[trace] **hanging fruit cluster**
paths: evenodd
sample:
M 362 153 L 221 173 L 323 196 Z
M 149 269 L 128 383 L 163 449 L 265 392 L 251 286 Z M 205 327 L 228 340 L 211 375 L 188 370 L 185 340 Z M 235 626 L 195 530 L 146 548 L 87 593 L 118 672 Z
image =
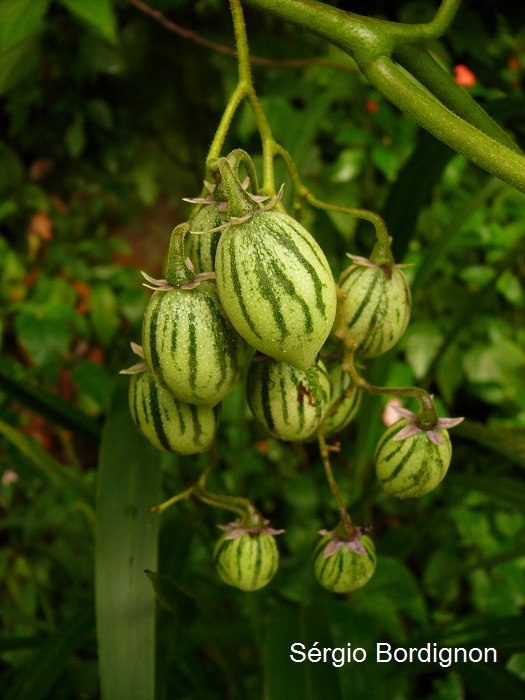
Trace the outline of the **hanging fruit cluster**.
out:
M 447 429 L 462 419 L 438 419 L 432 399 L 420 389 L 385 389 L 369 385 L 355 370 L 353 358 L 374 358 L 391 349 L 407 329 L 412 299 L 402 267 L 394 264 L 386 231 L 378 234 L 370 259 L 349 256 L 352 261 L 336 284 L 322 248 L 302 225 L 283 211 L 277 195 L 268 201 L 258 193 L 255 171 L 247 154 L 238 150 L 212 164 L 218 178 L 208 197 L 190 200 L 202 206 L 193 218 L 175 229 L 170 240 L 166 278 L 158 281 L 144 274 L 153 292 L 143 318 L 142 347 L 133 344 L 133 349 L 144 360 L 126 372 L 132 375 L 129 391 L 130 413 L 139 431 L 157 448 L 187 456 L 209 450 L 214 440 L 220 403 L 242 376 L 252 348 L 256 351 L 247 369 L 246 398 L 254 417 L 272 437 L 297 443 L 317 435 L 330 486 L 339 508 L 340 522 L 332 532 L 324 530 L 313 556 L 314 573 L 323 587 L 341 594 L 361 587 L 372 577 L 376 562 L 374 546 L 365 529 L 354 525 L 341 499 L 331 471 L 325 439 L 344 429 L 358 411 L 362 391 L 413 396 L 421 403 L 417 414 L 398 408 L 404 419 L 389 428 L 379 442 L 374 459 L 378 478 L 384 490 L 400 498 L 419 497 L 437 486 L 446 474 L 452 455 Z M 210 494 L 200 481 L 192 493 L 205 503 L 234 511 L 239 517 L 227 526 L 213 551 L 218 575 L 226 583 L 248 592 L 266 585 L 277 571 L 279 555 L 275 538 L 283 530 L 275 530 L 245 498 Z M 323 361 L 319 357 L 328 343 L 340 346 Z M 237 173 L 242 162 L 249 175 L 249 183 L 241 183 Z

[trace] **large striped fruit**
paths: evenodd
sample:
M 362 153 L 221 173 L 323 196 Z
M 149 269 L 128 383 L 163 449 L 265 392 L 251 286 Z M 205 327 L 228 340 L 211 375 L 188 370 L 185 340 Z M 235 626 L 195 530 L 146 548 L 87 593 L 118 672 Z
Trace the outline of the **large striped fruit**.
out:
M 156 291 L 150 299 L 143 319 L 142 342 L 145 360 L 158 381 L 181 401 L 198 405 L 213 406 L 220 402 L 238 380 L 245 364 L 247 352 L 247 345 L 230 323 L 221 305 L 214 281 L 208 280 L 192 289 L 174 288 L 168 291 Z
M 302 441 L 316 431 L 328 407 L 330 399 L 330 381 L 322 361 L 307 370 L 299 370 L 288 364 L 268 358 L 261 361 L 252 361 L 248 371 L 246 391 L 248 403 L 253 414 L 269 433 L 279 439 L 289 441 Z
M 238 224 L 233 224 L 223 232 L 217 248 L 216 261 L 217 286 L 222 303 L 234 327 L 251 345 L 266 355 L 304 370 L 312 366 L 333 325 L 336 308 L 336 288 L 329 265 L 320 247 L 310 234 L 292 217 L 274 210 L 255 212 L 250 218 Z
M 129 401 L 131 416 L 138 430 L 158 449 L 185 455 L 200 453 L 209 449 L 214 438 L 217 422 L 218 409 L 214 408 L 189 404 L 179 401 L 167 390 L 160 386 L 150 372 L 146 371 L 132 376 L 129 389 Z
M 360 541 L 367 553 L 366 555 L 357 553 L 343 545 L 336 553 L 324 558 L 324 550 L 332 540 L 331 535 L 326 535 L 318 542 L 313 555 L 313 564 L 315 576 L 323 587 L 335 593 L 347 593 L 355 590 L 366 584 L 373 574 L 376 566 L 376 557 L 374 544 L 370 538 L 366 535 L 361 536 Z
M 363 358 L 373 358 L 386 352 L 395 345 L 405 331 L 409 321 L 411 308 L 411 296 L 406 278 L 402 270 L 396 267 L 367 266 L 354 263 L 342 273 L 339 283 L 340 290 L 347 295 L 344 304 L 345 316 L 350 334 L 357 344 L 356 354 Z
M 452 449 L 448 431 L 444 429 L 439 429 L 439 433 L 443 439 L 443 444 L 434 444 L 423 430 L 401 440 L 393 439 L 401 430 L 411 422 L 407 419 L 401 419 L 388 428 L 381 438 L 377 446 L 374 457 L 376 474 L 384 490 L 401 499 L 421 496 L 433 490 L 445 477 L 451 461 Z
M 331 396 L 330 405 L 326 416 L 323 422 L 323 431 L 326 437 L 330 437 L 344 429 L 351 421 L 357 413 L 361 400 L 361 392 L 354 385 L 348 396 L 344 396 L 350 385 L 350 377 L 348 373 L 342 371 L 340 363 L 331 369 L 329 373 L 329 377 L 331 389 Z M 335 405 L 336 407 L 333 413 L 329 412 Z
M 193 233 L 193 231 L 199 232 L 212 230 L 222 224 L 222 217 L 217 204 L 207 204 L 201 208 L 190 222 L 191 230 L 187 238 L 187 254 L 193 264 L 195 274 L 203 272 L 210 272 L 215 270 L 215 256 L 218 243 L 221 235 L 221 231 L 215 231 L 212 233 Z
M 213 556 L 217 571 L 221 579 L 227 584 L 245 591 L 255 591 L 265 586 L 274 576 L 278 568 L 279 554 L 274 536 L 263 532 L 253 534 L 248 532 L 234 539 L 227 539 L 227 532 L 220 538 L 215 547 Z

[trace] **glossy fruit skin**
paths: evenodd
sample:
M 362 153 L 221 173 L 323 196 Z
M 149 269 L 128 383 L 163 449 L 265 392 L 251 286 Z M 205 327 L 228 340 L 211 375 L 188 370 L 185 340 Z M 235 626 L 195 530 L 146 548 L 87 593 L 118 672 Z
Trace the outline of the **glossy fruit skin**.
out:
M 264 354 L 303 370 L 312 366 L 333 325 L 336 309 L 336 288 L 328 262 L 320 247 L 307 230 L 291 217 L 274 210 L 258 212 L 242 223 L 229 226 L 222 234 L 217 248 L 216 259 L 217 286 L 222 303 L 233 325 L 249 344 Z
M 227 532 L 216 543 L 213 556 L 217 571 L 221 579 L 227 584 L 245 591 L 253 591 L 258 590 L 268 584 L 278 570 L 279 554 L 275 539 L 272 535 L 263 532 L 253 535 L 247 532 L 243 535 L 231 540 L 226 540 Z
M 205 204 L 197 213 L 190 223 L 191 227 L 190 233 L 187 236 L 187 254 L 193 264 L 195 274 L 206 272 L 211 272 L 215 270 L 215 258 L 217 246 L 221 235 L 221 231 L 215 231 L 212 233 L 191 233 L 194 231 L 208 231 L 220 226 L 223 223 L 222 216 L 217 204 Z
M 329 408 L 323 423 L 324 436 L 328 438 L 344 429 L 352 420 L 355 416 L 359 408 L 361 401 L 362 393 L 354 386 L 350 396 L 345 397 L 338 405 L 334 413 L 330 413 L 330 409 L 334 406 L 350 385 L 350 377 L 347 372 L 342 372 L 341 365 L 337 365 L 329 371 L 329 377 L 331 389 L 331 398 Z
M 132 419 L 139 431 L 157 449 L 184 455 L 196 454 L 208 450 L 213 442 L 218 420 L 218 409 L 208 407 L 199 407 L 178 401 L 172 394 L 159 385 L 151 373 L 147 371 L 132 376 L 129 389 L 129 403 Z
M 404 333 L 409 322 L 411 309 L 411 296 L 406 277 L 400 268 L 385 268 L 378 266 L 371 267 L 355 264 L 342 273 L 339 283 L 340 290 L 347 295 L 344 303 L 345 315 L 351 338 L 358 344 L 356 355 L 362 358 L 373 358 L 383 354 L 393 347 Z
M 366 555 L 359 554 L 344 546 L 328 557 L 323 557 L 325 548 L 332 540 L 331 535 L 326 535 L 318 542 L 313 555 L 313 565 L 316 578 L 323 587 L 335 593 L 347 593 L 355 590 L 365 585 L 374 573 L 376 565 L 375 547 L 371 539 L 366 535 L 361 536 L 360 541 L 367 551 Z
M 143 319 L 142 342 L 145 360 L 158 382 L 178 399 L 186 403 L 205 406 L 213 406 L 219 403 L 239 379 L 245 365 L 247 354 L 247 345 L 232 326 L 221 305 L 214 281 L 207 280 L 190 290 L 175 288 L 168 291 L 156 291 L 150 299 Z
M 420 497 L 433 490 L 440 483 L 447 473 L 451 461 L 452 447 L 448 432 L 444 429 L 439 429 L 439 433 L 445 442 L 441 445 L 437 445 L 432 442 L 425 432 L 421 431 L 414 435 L 398 441 L 392 440 L 398 432 L 410 423 L 407 419 L 402 419 L 388 428 L 381 438 L 377 446 L 374 457 L 376 475 L 381 484 L 382 488 L 390 494 L 401 499 Z
M 272 436 L 282 440 L 295 442 L 305 440 L 316 431 L 328 407 L 330 399 L 330 384 L 326 369 L 321 361 L 306 370 L 299 370 L 286 363 L 268 358 L 262 361 L 252 361 L 248 371 L 246 390 L 248 404 L 254 416 Z

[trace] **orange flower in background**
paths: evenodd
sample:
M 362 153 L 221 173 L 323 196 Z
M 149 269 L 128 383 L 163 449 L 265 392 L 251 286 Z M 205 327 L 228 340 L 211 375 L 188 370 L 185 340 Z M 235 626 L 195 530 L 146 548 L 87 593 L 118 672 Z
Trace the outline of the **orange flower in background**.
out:
M 379 110 L 379 106 L 376 100 L 372 99 L 367 99 L 366 102 L 366 108 L 369 113 L 375 113 Z
M 476 83 L 476 77 L 473 71 L 472 71 L 466 66 L 462 64 L 457 64 L 459 65 L 454 66 L 454 79 L 457 84 L 463 87 L 473 87 Z

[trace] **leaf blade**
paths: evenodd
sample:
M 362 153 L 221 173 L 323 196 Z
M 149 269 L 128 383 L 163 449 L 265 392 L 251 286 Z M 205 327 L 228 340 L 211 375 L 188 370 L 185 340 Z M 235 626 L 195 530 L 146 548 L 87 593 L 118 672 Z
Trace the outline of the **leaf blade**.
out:
M 160 493 L 160 471 L 158 467 L 158 453 L 137 432 L 130 418 L 127 400 L 127 381 L 122 377 L 117 383 L 111 409 L 103 433 L 99 464 L 99 477 L 97 499 L 97 531 L 95 561 L 95 577 L 98 645 L 102 697 L 114 700 L 137 697 L 151 700 L 154 696 L 155 659 L 155 598 L 143 569 L 155 569 L 157 560 L 158 515 L 151 513 L 150 508 L 158 502 Z

